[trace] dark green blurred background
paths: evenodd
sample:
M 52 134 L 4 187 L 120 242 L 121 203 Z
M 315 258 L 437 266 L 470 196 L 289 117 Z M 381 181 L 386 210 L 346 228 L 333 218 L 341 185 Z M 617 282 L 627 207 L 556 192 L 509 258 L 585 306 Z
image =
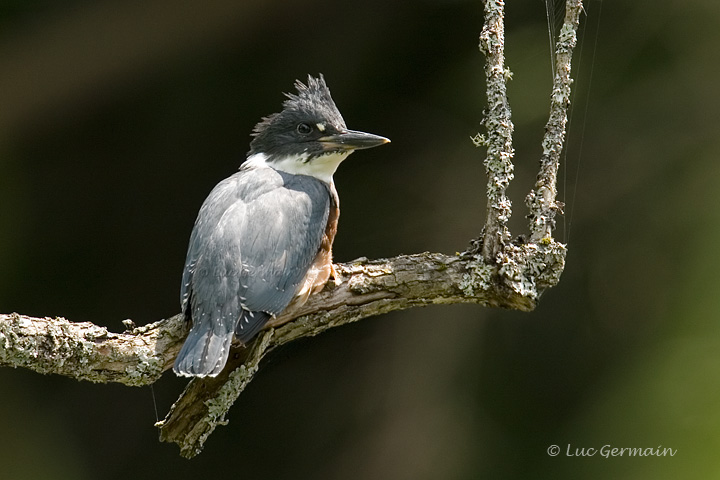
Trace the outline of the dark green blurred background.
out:
M 231 411 L 229 426 L 217 429 L 201 455 L 190 462 L 179 457 L 176 446 L 157 442 L 152 389 L 90 384 L 18 370 L 0 369 L 0 468 L 7 479 L 244 478 L 346 479 L 607 478 L 715 478 L 720 470 L 720 254 L 715 244 L 720 232 L 720 105 L 720 4 L 717 0 L 605 2 L 586 3 L 582 48 L 575 57 L 576 95 L 560 189 L 568 212 L 559 222 L 558 239 L 570 242 L 567 267 L 559 285 L 546 293 L 536 311 L 528 314 L 469 306 L 435 307 L 369 319 L 275 351 Z M 335 177 L 344 207 L 334 253 L 338 261 L 424 251 L 457 252 L 479 233 L 484 215 L 483 152 L 472 145 L 484 107 L 483 59 L 476 46 L 482 22 L 481 0 L 358 1 L 53 1 L 5 0 L 0 3 L 0 311 L 96 322 L 119 332 L 126 317 L 142 324 L 175 314 L 186 245 L 199 206 L 214 185 L 237 169 L 248 147 L 249 133 L 260 117 L 276 111 L 295 78 L 323 72 L 350 127 L 391 137 L 392 145 L 351 156 Z M 510 188 L 514 203 L 513 234 L 525 233 L 523 198 L 534 180 L 549 99 L 550 71 L 544 1 L 508 1 L 508 62 L 515 75 L 509 91 L 516 127 L 516 179 Z M 578 448 L 671 446 L 677 455 L 666 458 L 569 458 L 564 452 Z M 168 373 L 153 387 L 161 418 L 186 383 Z M 562 447 L 558 458 L 545 453 L 552 444 Z

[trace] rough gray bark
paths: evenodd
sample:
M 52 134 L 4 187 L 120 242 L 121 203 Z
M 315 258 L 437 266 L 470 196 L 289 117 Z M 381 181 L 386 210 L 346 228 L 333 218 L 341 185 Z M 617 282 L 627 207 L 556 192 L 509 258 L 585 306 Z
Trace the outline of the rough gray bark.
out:
M 335 265 L 338 278 L 300 308 L 289 309 L 270 323 L 273 330 L 268 349 L 300 337 L 316 335 L 327 329 L 367 317 L 420 305 L 466 302 L 529 311 L 535 307 L 535 299 L 498 288 L 491 278 L 493 270 L 471 257 L 425 253 L 371 261 L 360 259 L 350 263 Z M 27 368 L 43 374 L 51 373 L 99 383 L 114 382 L 135 386 L 152 384 L 170 367 L 186 336 L 187 328 L 181 315 L 140 327 L 134 327 L 122 333 L 114 333 L 88 322 L 74 323 L 62 318 L 34 318 L 13 313 L 0 315 L 0 366 Z
M 0 366 L 21 367 L 45 374 L 58 374 L 98 383 L 116 382 L 134 386 L 146 385 L 154 382 L 171 366 L 179 350 L 186 332 L 182 314 L 121 333 L 113 333 L 104 328 L 88 322 L 74 323 L 60 317 L 35 318 L 13 313 L 0 315 Z
M 488 179 L 488 213 L 482 236 L 472 241 L 469 251 L 454 256 L 426 253 L 376 260 L 359 259 L 349 263 L 336 265 L 337 278 L 300 308 L 290 308 L 275 319 L 251 345 L 234 349 L 223 372 L 215 378 L 193 379 L 163 421 L 158 423 L 162 440 L 178 443 L 183 456 L 192 457 L 201 451 L 205 441 L 217 425 L 226 423 L 225 417 L 230 407 L 253 377 L 264 355 L 276 347 L 298 338 L 316 335 L 330 328 L 391 311 L 433 304 L 468 303 L 530 311 L 543 291 L 557 284 L 564 267 L 566 248 L 551 237 L 555 216 L 563 207 L 556 199 L 556 176 L 564 141 L 571 87 L 570 66 L 582 4 L 581 0 L 567 0 L 565 20 L 557 42 L 555 76 L 537 183 L 526 199 L 531 218 L 529 242 L 513 241 L 506 225 L 512 210 L 505 191 L 513 176 L 512 120 L 505 85 L 511 75 L 504 65 L 504 1 L 485 0 L 486 15 L 479 46 L 487 58 L 486 75 L 489 106 L 484 123 L 488 135 L 478 135 L 473 141 L 488 148 L 485 163 Z M 36 318 L 14 314 L 0 314 L 0 366 L 23 367 L 42 373 L 53 373 L 94 382 L 117 382 L 134 386 L 154 383 L 171 366 L 187 333 L 187 327 L 180 314 L 139 328 L 127 320 L 128 331 L 116 334 L 90 323 L 74 323 L 62 318 Z

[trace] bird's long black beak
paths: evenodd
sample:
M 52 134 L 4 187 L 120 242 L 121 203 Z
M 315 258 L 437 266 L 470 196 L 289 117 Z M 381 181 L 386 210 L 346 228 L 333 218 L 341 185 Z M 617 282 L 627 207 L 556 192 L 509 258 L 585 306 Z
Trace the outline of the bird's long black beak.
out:
M 367 149 L 388 143 L 391 141 L 384 137 L 368 133 L 357 131 L 347 130 L 337 134 L 324 136 L 318 139 L 322 144 L 325 150 L 335 150 L 337 149 L 344 150 Z

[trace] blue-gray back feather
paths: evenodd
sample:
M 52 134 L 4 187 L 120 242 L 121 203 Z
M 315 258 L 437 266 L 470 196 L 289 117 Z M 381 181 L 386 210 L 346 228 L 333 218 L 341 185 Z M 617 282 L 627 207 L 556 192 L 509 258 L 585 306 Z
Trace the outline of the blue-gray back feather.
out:
M 181 289 L 181 309 L 192 319 L 193 327 L 176 361 L 174 369 L 179 375 L 216 375 L 224 367 L 234 332 L 243 343 L 253 337 L 271 316 L 281 313 L 292 300 L 319 250 L 329 214 L 330 196 L 328 186 L 314 177 L 288 174 L 269 168 L 246 167 L 219 183 L 210 194 L 201 208 L 191 235 Z

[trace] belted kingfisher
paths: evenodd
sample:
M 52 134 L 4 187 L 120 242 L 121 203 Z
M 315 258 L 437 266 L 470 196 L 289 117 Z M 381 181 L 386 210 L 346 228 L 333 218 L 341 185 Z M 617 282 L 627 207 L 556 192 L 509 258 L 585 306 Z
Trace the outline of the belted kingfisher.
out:
M 332 177 L 341 162 L 354 150 L 375 147 L 389 142 L 387 138 L 348 129 L 330 94 L 322 74 L 317 79 L 309 75 L 307 85 L 296 80 L 297 95 L 288 93 L 282 111 L 264 118 L 255 126 L 248 156 L 238 172 L 218 184 L 203 203 L 191 234 L 181 287 L 181 308 L 186 318 L 192 321 L 192 328 L 174 364 L 174 372 L 181 376 L 216 376 L 225 366 L 233 336 L 246 345 L 270 319 L 283 311 L 291 302 L 304 303 L 310 294 L 320 291 L 333 273 L 331 252 L 339 214 L 339 201 Z

